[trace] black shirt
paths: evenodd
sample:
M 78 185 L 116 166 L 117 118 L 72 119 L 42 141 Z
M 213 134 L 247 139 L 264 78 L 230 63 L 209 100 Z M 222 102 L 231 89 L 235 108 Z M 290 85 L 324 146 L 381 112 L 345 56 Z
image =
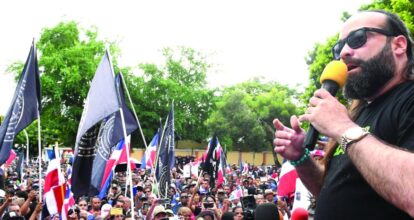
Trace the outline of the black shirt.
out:
M 347 156 L 338 147 L 330 162 L 328 171 L 318 199 L 315 215 L 315 220 L 363 219 L 364 220 L 370 219 L 377 220 L 382 219 L 386 220 L 395 219 L 411 219 L 410 216 L 390 203 L 386 201 L 376 193 L 360 174 Z M 374 135 L 387 143 L 414 151 L 414 82 L 409 81 L 401 84 L 364 107 L 356 122 L 360 127 L 365 127 L 369 126 L 369 131 Z

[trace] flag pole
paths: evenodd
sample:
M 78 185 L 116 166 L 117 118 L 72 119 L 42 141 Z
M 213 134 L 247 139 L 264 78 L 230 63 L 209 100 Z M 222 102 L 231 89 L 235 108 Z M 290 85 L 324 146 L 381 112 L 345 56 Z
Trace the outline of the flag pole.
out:
M 40 115 L 38 110 L 37 112 L 38 120 L 38 150 L 39 154 L 38 158 L 39 170 L 39 181 L 42 180 L 42 175 L 41 177 L 42 171 L 42 163 L 41 146 L 41 136 Z M 39 184 L 39 201 L 42 202 L 42 196 L 43 198 L 42 191 L 42 184 Z
M 25 128 L 23 131 L 25 135 L 26 139 L 26 164 L 28 167 L 29 163 L 29 139 L 28 134 Z
M 135 118 L 137 121 L 138 127 L 140 131 L 145 147 L 146 149 L 148 146 L 146 142 L 145 135 L 144 137 L 143 131 L 142 129 L 137 115 L 131 98 L 129 92 L 129 91 L 124 80 L 123 80 L 124 78 L 122 72 L 120 72 L 120 73 L 122 77 L 122 82 L 124 87 L 129 101 Z
M 135 210 L 133 194 L 132 181 L 132 174 L 131 170 L 130 161 L 129 146 L 130 142 L 127 137 L 126 127 L 125 122 L 124 114 L 123 113 L 122 106 L 120 106 L 119 109 L 120 114 L 121 118 L 121 121 L 123 132 L 125 143 L 127 158 L 127 175 L 129 175 L 129 176 L 126 182 L 130 182 L 129 189 L 130 187 L 131 205 L 131 214 L 134 220 L 134 218 Z M 114 79 L 114 84 L 116 87 L 114 68 L 113 70 L 112 58 L 109 52 L 109 50 L 107 47 L 106 52 L 108 55 L 110 66 Z M 118 91 L 118 103 L 119 101 L 119 93 Z M 138 117 L 137 120 L 138 122 Z
M 130 160 L 130 151 L 129 153 L 130 147 L 129 149 L 130 144 L 130 140 L 127 138 L 125 121 L 123 113 L 122 108 L 119 109 L 120 113 L 123 130 L 125 143 L 127 158 L 127 175 L 129 176 L 127 180 L 128 183 L 129 181 L 129 186 L 131 201 L 131 215 L 134 216 L 134 208 L 135 210 L 134 202 L 132 182 L 132 174 Z

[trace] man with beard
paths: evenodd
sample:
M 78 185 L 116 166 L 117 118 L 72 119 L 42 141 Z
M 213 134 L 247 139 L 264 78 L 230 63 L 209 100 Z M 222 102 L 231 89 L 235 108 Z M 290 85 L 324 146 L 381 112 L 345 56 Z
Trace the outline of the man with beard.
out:
M 291 129 L 285 126 L 277 119 L 273 120 L 276 129 L 274 142 L 275 150 L 294 165 L 301 180 L 317 199 L 315 218 L 319 220 L 332 219 L 411 219 L 414 215 L 414 134 L 414 82 L 412 46 L 413 42 L 406 27 L 399 17 L 389 12 L 374 10 L 361 12 L 346 20 L 340 34 L 340 40 L 334 46 L 332 50 L 335 59 L 341 59 L 348 67 L 348 76 L 344 91 L 345 96 L 351 101 L 349 111 L 334 97 L 325 90 L 319 88 L 310 100 L 306 113 L 298 117 L 292 116 L 290 121 Z M 306 135 L 300 124 L 304 121 L 310 122 L 318 132 L 331 138 L 327 146 L 326 161 L 322 164 L 317 162 L 309 156 L 309 151 L 302 146 Z

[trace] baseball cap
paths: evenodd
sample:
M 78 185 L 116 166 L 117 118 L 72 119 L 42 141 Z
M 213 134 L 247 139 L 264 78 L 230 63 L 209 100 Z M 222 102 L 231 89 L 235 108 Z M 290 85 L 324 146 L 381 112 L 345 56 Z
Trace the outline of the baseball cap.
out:
M 272 190 L 270 189 L 266 189 L 264 193 L 265 196 L 269 194 L 273 194 L 272 195 L 274 194 Z
M 106 217 L 109 215 L 110 211 L 110 209 L 113 207 L 109 204 L 104 204 L 101 208 L 101 217 L 105 218 Z
M 170 214 L 174 215 L 173 211 L 170 209 L 166 209 L 166 211 L 164 211 L 168 214 Z
M 155 207 L 153 211 L 153 216 L 155 216 L 161 213 L 167 214 L 165 213 L 167 213 L 164 207 L 165 206 L 159 205 Z

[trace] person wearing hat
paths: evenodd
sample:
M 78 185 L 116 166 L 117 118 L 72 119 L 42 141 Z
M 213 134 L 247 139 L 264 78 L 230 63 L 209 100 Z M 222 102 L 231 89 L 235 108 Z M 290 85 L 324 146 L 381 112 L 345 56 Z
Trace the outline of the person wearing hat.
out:
M 266 189 L 264 195 L 266 201 L 264 202 L 273 203 L 275 202 L 274 192 L 270 189 Z
M 110 193 L 108 195 L 108 202 L 113 205 L 115 204 L 115 202 L 119 196 L 122 192 L 121 193 L 121 188 L 117 185 L 119 184 L 113 183 L 111 186 Z
M 167 213 L 164 207 L 165 206 L 159 205 L 155 205 L 157 206 L 152 206 L 148 213 L 147 212 L 147 216 L 146 220 L 159 220 L 167 217 Z M 158 203 L 159 202 L 154 202 L 153 205 Z M 157 201 L 159 200 L 154 200 Z
M 166 209 L 165 211 L 168 218 L 173 217 L 174 217 L 174 214 L 172 210 L 170 209 Z

